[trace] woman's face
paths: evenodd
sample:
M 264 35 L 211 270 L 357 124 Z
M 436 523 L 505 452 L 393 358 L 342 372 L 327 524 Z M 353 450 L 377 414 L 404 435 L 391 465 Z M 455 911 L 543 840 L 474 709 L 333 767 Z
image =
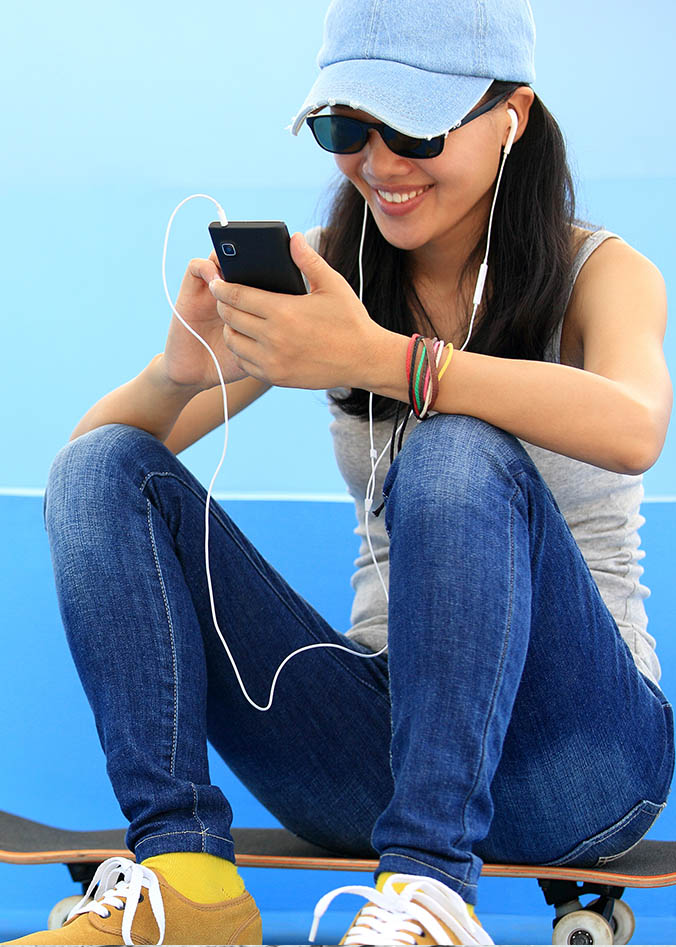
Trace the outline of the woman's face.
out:
M 367 201 L 383 237 L 391 244 L 408 251 L 437 244 L 441 250 L 454 246 L 469 250 L 486 227 L 502 150 L 511 126 L 506 108 L 524 91 L 529 105 L 533 95 L 530 89 L 518 90 L 509 100 L 447 135 L 442 153 L 432 159 L 411 159 L 398 156 L 388 148 L 378 133 L 372 130 L 364 148 L 358 154 L 334 156 L 339 169 L 355 186 Z M 367 113 L 336 104 L 330 111 L 369 121 L 377 120 Z M 419 195 L 405 202 L 392 202 L 394 194 Z

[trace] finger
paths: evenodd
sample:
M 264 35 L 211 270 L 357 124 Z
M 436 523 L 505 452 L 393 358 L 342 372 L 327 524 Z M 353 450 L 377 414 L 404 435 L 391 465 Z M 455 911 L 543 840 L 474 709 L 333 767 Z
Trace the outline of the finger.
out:
M 215 251 L 212 251 L 210 254 L 208 259 L 214 263 L 216 267 L 218 278 L 222 278 L 222 273 L 218 259 Z
M 188 265 L 188 270 L 193 277 L 201 279 L 208 285 L 212 280 L 220 278 L 220 272 L 212 259 L 193 258 Z
M 292 237 L 290 243 L 290 250 L 293 261 L 307 279 L 310 285 L 310 291 L 313 292 L 318 289 L 335 290 L 340 288 L 345 282 L 342 276 L 327 263 L 320 254 L 311 247 L 300 232 L 295 232 Z
M 211 282 L 209 286 L 210 290 L 217 300 L 234 308 L 262 318 L 267 318 L 274 314 L 279 314 L 283 307 L 291 300 L 297 300 L 298 297 L 285 294 L 271 292 L 253 287 L 227 282 L 220 279 Z
M 235 361 L 239 368 L 250 376 L 262 380 L 266 380 L 265 375 L 260 366 L 255 363 L 247 361 L 246 359 L 236 357 Z
M 248 337 L 259 341 L 261 334 L 264 322 L 260 317 L 235 309 L 218 301 L 217 306 L 218 314 L 226 326 Z
M 260 353 L 260 346 L 256 341 L 237 331 L 226 325 L 223 329 L 223 337 L 225 345 L 238 360 L 244 360 L 250 365 L 258 365 L 257 357 Z

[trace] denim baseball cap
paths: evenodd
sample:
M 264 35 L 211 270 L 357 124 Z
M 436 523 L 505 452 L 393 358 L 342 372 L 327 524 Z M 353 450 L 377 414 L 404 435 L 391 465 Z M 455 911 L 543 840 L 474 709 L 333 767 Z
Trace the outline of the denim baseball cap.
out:
M 316 60 L 321 71 L 289 129 L 296 136 L 307 116 L 313 111 L 329 105 L 341 104 L 365 111 L 403 133 L 420 138 L 431 138 L 447 132 L 482 98 L 494 80 L 531 84 L 534 80 L 535 25 L 529 0 L 333 0 L 325 16 L 323 44 Z

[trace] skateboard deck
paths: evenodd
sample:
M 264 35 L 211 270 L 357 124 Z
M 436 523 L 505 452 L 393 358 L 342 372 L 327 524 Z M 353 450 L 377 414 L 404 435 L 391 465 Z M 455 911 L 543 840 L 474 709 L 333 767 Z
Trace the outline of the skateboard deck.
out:
M 555 908 L 553 944 L 627 944 L 632 935 L 635 923 L 631 908 L 621 899 L 625 888 L 654 888 L 676 885 L 676 842 L 644 840 L 627 853 L 603 866 L 593 868 L 483 863 L 482 876 L 537 879 L 547 902 Z M 61 863 L 68 867 L 73 881 L 81 883 L 85 891 L 100 863 L 110 857 L 133 857 L 125 847 L 125 829 L 86 831 L 60 829 L 0 811 L 0 862 L 19 864 Z M 237 865 L 245 867 L 356 871 L 373 872 L 377 866 L 377 858 L 347 856 L 321 848 L 297 837 L 285 829 L 233 828 Z M 60 927 L 78 897 L 70 897 L 57 904 L 50 915 L 48 928 Z M 584 894 L 595 898 L 584 906 L 578 899 Z
M 86 831 L 60 829 L 0 811 L 0 861 L 19 864 L 38 864 L 51 863 L 72 864 L 97 863 L 114 856 L 134 858 L 125 846 L 125 829 Z M 481 871 L 483 876 L 592 881 L 638 888 L 664 887 L 676 884 L 676 841 L 642 841 L 628 853 L 598 868 L 577 868 L 573 866 L 548 866 L 485 863 Z M 242 867 L 258 867 L 356 871 L 373 872 L 378 864 L 375 858 L 347 856 L 321 848 L 295 836 L 286 829 L 234 828 L 232 832 L 235 843 L 237 864 Z

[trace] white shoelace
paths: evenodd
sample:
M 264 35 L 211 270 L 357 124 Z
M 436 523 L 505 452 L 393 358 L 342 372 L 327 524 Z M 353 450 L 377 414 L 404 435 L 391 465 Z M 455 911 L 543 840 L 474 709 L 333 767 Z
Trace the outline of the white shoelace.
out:
M 120 910 L 125 909 L 122 918 L 122 935 L 124 943 L 128 947 L 133 947 L 134 943 L 131 932 L 133 921 L 142 893 L 142 888 L 147 888 L 151 908 L 159 929 L 158 945 L 162 945 L 165 931 L 165 919 L 163 903 L 158 879 L 153 871 L 126 858 L 115 857 L 107 860 L 100 865 L 84 897 L 69 913 L 67 921 L 77 915 L 92 912 L 103 918 L 110 917 L 110 907 Z M 96 886 L 93 902 L 88 899 Z M 102 897 L 96 899 L 100 892 Z
M 465 904 L 457 893 L 435 879 L 404 874 L 395 874 L 386 881 L 382 891 L 364 886 L 345 886 L 328 893 L 316 905 L 309 940 L 313 944 L 320 920 L 333 899 L 341 894 L 349 893 L 364 897 L 371 903 L 361 910 L 344 939 L 345 945 L 413 945 L 425 931 L 439 944 L 448 944 L 448 934 L 442 924 L 464 945 L 492 945 L 493 941 L 482 927 L 470 915 Z M 399 894 L 393 886 L 402 884 L 406 885 Z

